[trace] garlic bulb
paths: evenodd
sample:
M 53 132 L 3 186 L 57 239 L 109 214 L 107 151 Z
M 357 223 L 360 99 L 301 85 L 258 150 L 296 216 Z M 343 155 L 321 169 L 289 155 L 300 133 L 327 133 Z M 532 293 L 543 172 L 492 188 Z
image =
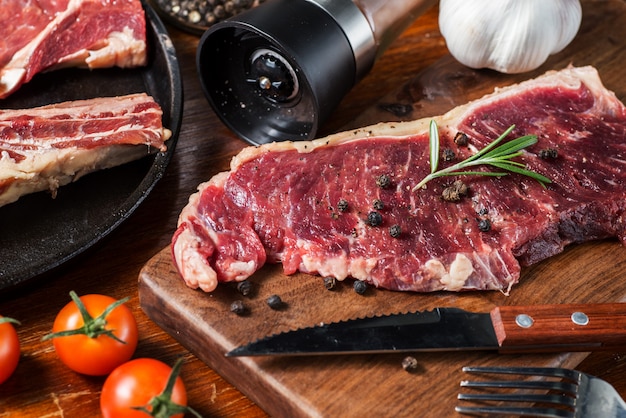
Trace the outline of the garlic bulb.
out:
M 562 50 L 573 40 L 580 26 L 582 15 L 580 0 L 440 0 L 439 27 L 452 56 L 465 65 L 472 68 L 489 68 L 505 73 L 519 73 L 533 70 L 545 62 L 549 56 Z

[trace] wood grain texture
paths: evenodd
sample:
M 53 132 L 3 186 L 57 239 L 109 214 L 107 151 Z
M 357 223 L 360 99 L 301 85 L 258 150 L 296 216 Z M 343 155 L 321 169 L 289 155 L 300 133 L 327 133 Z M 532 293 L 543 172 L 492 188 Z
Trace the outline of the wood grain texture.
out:
M 223 285 L 210 294 L 187 288 L 171 263 L 170 248 L 164 249 L 145 266 L 140 276 L 139 289 L 141 307 L 154 321 L 274 417 L 346 417 L 379 416 L 414 417 L 428 411 L 435 416 L 447 416 L 453 413 L 450 401 L 455 399 L 463 365 L 522 365 L 575 367 L 586 357 L 587 353 L 531 354 L 504 354 L 476 352 L 421 353 L 413 355 L 418 359 L 419 370 L 410 374 L 400 367 L 405 354 L 303 357 L 224 357 L 225 353 L 240 345 L 271 334 L 325 322 L 333 322 L 352 318 L 452 306 L 478 312 L 488 312 L 498 306 L 537 305 L 549 300 L 553 303 L 597 303 L 622 300 L 626 295 L 624 284 L 619 280 L 611 280 L 598 287 L 587 287 L 585 283 L 599 281 L 614 264 L 626 263 L 626 251 L 614 240 L 571 247 L 548 262 L 524 270 L 521 282 L 508 297 L 498 292 L 441 293 L 420 295 L 371 289 L 363 296 L 354 293 L 350 282 L 340 283 L 335 291 L 326 290 L 322 278 L 303 274 L 285 276 L 278 265 L 265 267 L 250 279 L 256 290 L 252 296 L 242 297 L 233 284 Z M 287 305 L 286 309 L 277 312 L 266 305 L 266 298 L 277 293 Z M 239 316 L 230 311 L 230 303 L 241 299 L 249 309 L 249 315 Z M 589 257 L 598 262 L 592 267 L 581 267 L 579 261 Z M 406 397 L 406 387 L 414 387 L 411 397 Z M 362 382 L 368 382 L 365 391 Z
M 72 262 L 21 289 L 0 294 L 0 314 L 17 318 L 23 323 L 17 329 L 22 345 L 22 357 L 16 373 L 0 387 L 0 417 L 49 417 L 82 418 L 99 416 L 99 395 L 103 379 L 77 375 L 60 364 L 49 342 L 40 341 L 50 330 L 56 313 L 69 299 L 69 289 L 81 294 L 102 293 L 118 298 L 131 297 L 128 303 L 139 322 L 140 342 L 135 357 L 153 357 L 171 364 L 181 355 L 185 361 L 181 374 L 188 388 L 190 404 L 205 417 L 228 418 L 265 418 L 269 414 L 254 403 L 263 384 L 277 372 L 305 383 L 308 392 L 333 405 L 327 416 L 348 416 L 351 395 L 373 410 L 382 403 L 389 405 L 387 416 L 409 414 L 400 409 L 408 405 L 416 416 L 451 416 L 458 383 L 463 377 L 456 366 L 497 362 L 500 357 L 441 353 L 418 358 L 418 371 L 410 375 L 401 369 L 402 356 L 364 356 L 331 360 L 331 367 L 325 366 L 327 359 L 301 359 L 285 363 L 268 361 L 259 367 L 246 361 L 225 364 L 222 355 L 194 355 L 189 349 L 192 343 L 194 352 L 211 343 L 196 336 L 183 347 L 176 338 L 214 326 L 215 318 L 223 320 L 220 330 L 234 321 L 241 331 L 234 342 L 217 341 L 222 350 L 277 329 L 290 329 L 319 296 L 333 305 L 327 316 L 334 320 L 375 310 L 387 311 L 428 308 L 434 300 L 400 294 L 390 297 L 383 292 L 371 292 L 358 299 L 349 286 L 340 286 L 336 292 L 327 292 L 317 278 L 301 276 L 275 278 L 280 267 L 271 265 L 254 278 L 261 285 L 258 295 L 248 301 L 253 309 L 247 318 L 234 318 L 227 309 L 234 290 L 226 288 L 211 296 L 181 288 L 175 279 L 171 289 L 205 305 L 191 323 L 165 318 L 171 337 L 141 310 L 137 282 L 142 267 L 157 280 L 169 279 L 171 264 L 166 253 L 180 211 L 199 183 L 228 168 L 230 158 L 247 145 L 228 130 L 213 113 L 201 91 L 195 66 L 195 51 L 199 38 L 169 28 L 182 68 L 185 103 L 181 133 L 175 155 L 162 180 L 135 213 L 105 240 Z M 430 116 L 480 93 L 480 80 L 487 76 L 505 83 L 507 77 L 488 72 L 471 72 L 457 66 L 458 75 L 443 74 L 438 69 L 452 64 L 437 28 L 437 12 L 435 8 L 416 21 L 381 57 L 372 70 L 346 97 L 320 134 L 325 134 L 374 121 L 400 119 L 389 105 L 410 104 L 408 118 Z M 522 288 L 531 286 L 534 297 L 542 302 L 600 302 L 624 300 L 624 250 L 616 241 L 574 247 L 552 260 L 525 270 Z M 626 32 L 623 1 L 584 1 L 583 32 L 596 50 L 591 54 L 600 65 L 602 79 L 624 101 L 626 92 L 620 65 L 624 60 Z M 620 351 L 589 354 L 577 368 L 607 379 L 626 397 L 626 349 Z M 474 307 L 488 309 L 507 299 L 496 293 L 481 295 L 432 295 L 438 304 L 457 305 L 459 298 Z M 267 308 L 263 297 L 270 293 L 274 282 L 289 305 L 287 310 L 275 312 Z M 296 409 L 314 413 L 316 406 L 291 400 L 274 406 L 278 417 Z M 228 382 L 219 373 L 241 367 L 252 367 L 262 374 Z M 281 380 L 271 381 L 277 403 L 292 390 Z M 152 303 L 166 313 L 171 306 L 157 288 Z M 387 399 L 380 398 L 376 388 L 389 385 L 402 388 Z M 313 306 L 306 314 L 314 324 L 327 305 Z M 429 403 L 423 403 L 441 390 L 439 409 L 427 410 Z M 522 366 L 543 363 L 543 357 L 527 356 L 519 359 Z M 555 270 L 561 283 L 555 289 L 543 284 Z M 432 385 L 433 376 L 447 376 L 441 389 Z M 566 62 L 563 58 L 553 57 L 545 67 Z M 372 381 L 343 378 L 360 374 Z M 302 306 L 295 302 L 304 296 L 311 299 Z M 239 391 L 243 383 L 251 398 Z M 578 65 L 587 62 L 583 57 L 572 63 Z M 260 316 L 267 321 L 255 328 Z M 581 359 L 568 357 L 566 365 Z M 574 45 L 566 54 L 577 53 Z

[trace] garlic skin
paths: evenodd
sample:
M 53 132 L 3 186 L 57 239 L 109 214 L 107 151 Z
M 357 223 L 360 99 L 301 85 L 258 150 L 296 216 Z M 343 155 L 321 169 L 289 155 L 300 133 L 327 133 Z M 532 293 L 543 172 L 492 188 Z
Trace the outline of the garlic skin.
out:
M 439 28 L 453 57 L 466 66 L 473 68 L 488 68 L 504 73 L 521 73 L 535 69 L 544 63 L 550 55 L 560 52 L 573 40 L 579 29 L 582 18 L 582 8 L 579 0 L 440 0 L 439 11 Z

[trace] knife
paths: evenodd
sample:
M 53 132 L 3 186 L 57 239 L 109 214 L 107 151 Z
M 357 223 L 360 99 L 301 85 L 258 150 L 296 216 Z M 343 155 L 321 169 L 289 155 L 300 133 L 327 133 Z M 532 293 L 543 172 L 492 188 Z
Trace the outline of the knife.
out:
M 502 353 L 596 351 L 626 348 L 626 303 L 607 303 L 603 304 L 559 304 L 497 307 L 487 313 L 475 313 L 452 307 L 412 313 L 404 313 L 355 319 L 309 327 L 272 335 L 233 349 L 225 356 L 296 355 L 309 355 L 466 350 L 495 350 Z

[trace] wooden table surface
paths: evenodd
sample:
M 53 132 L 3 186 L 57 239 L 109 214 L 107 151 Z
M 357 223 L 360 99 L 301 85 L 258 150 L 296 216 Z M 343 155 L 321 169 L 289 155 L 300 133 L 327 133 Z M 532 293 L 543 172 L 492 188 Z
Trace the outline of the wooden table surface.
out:
M 188 389 L 190 404 L 205 417 L 263 417 L 268 415 L 159 328 L 140 309 L 137 290 L 137 279 L 141 268 L 152 256 L 168 245 L 180 211 L 199 183 L 228 168 L 230 158 L 247 145 L 226 128 L 213 113 L 201 91 L 195 65 L 195 53 L 199 38 L 169 27 L 182 70 L 185 98 L 183 123 L 175 155 L 164 177 L 137 211 L 115 231 L 93 248 L 53 273 L 33 282 L 26 288 L 0 295 L 0 314 L 18 319 L 23 324 L 17 328 L 22 345 L 22 357 L 16 373 L 0 387 L 0 417 L 99 417 L 99 395 L 104 378 L 85 377 L 70 371 L 59 362 L 50 342 L 42 342 L 41 337 L 50 331 L 55 315 L 69 300 L 68 292 L 73 289 L 80 295 L 90 293 L 107 294 L 116 298 L 130 297 L 129 305 L 137 318 L 140 332 L 140 341 L 135 357 L 152 357 L 171 364 L 181 355 L 186 360 L 181 373 Z M 389 92 L 400 87 L 422 70 L 448 53 L 437 26 L 437 9 L 433 8 L 413 24 L 383 55 L 370 73 L 351 91 L 319 134 L 323 135 L 340 130 Z M 577 369 L 602 377 L 614 385 L 622 395 L 626 396 L 626 350 L 622 352 L 593 353 Z

